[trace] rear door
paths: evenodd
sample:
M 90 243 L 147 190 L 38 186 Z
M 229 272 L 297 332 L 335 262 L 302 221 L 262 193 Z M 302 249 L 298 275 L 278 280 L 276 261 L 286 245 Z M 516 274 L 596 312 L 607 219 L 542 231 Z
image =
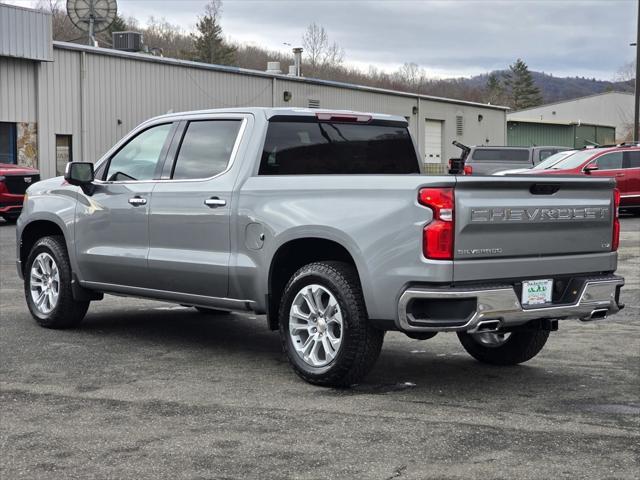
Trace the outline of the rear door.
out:
M 458 177 L 455 192 L 455 229 L 454 280 L 459 281 L 521 277 L 567 273 L 607 271 L 614 268 L 615 253 L 611 253 L 613 180 L 576 177 L 505 177 L 480 178 L 476 177 Z
M 151 201 L 149 226 L 150 246 L 148 259 L 149 271 L 156 289 L 179 293 L 222 298 L 228 295 L 228 275 L 230 256 L 230 222 L 232 193 L 236 176 L 229 171 L 235 156 L 246 119 L 241 115 L 215 116 L 185 121 L 172 146 L 162 179 L 154 189 Z
M 621 187 L 621 204 L 624 205 L 640 206 L 640 150 L 631 150 L 624 152 L 623 168 L 624 174 L 624 183 Z

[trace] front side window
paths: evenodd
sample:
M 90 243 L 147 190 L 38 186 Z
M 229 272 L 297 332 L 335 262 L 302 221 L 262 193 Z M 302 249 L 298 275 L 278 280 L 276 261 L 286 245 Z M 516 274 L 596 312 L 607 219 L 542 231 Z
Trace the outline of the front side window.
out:
M 592 164 L 596 164 L 599 170 L 613 170 L 622 168 L 623 158 L 623 152 L 615 152 L 613 153 L 606 154 L 596 159 Z
M 105 179 L 108 181 L 121 181 L 150 180 L 154 178 L 157 166 L 161 158 L 161 153 L 167 141 L 172 124 L 164 124 L 152 127 L 140 133 L 131 140 L 112 157 L 109 164 Z
M 172 177 L 174 179 L 200 179 L 209 178 L 219 174 L 226 170 L 240 129 L 241 120 L 207 120 L 205 121 L 193 121 L 189 123 L 183 137 L 178 154 Z

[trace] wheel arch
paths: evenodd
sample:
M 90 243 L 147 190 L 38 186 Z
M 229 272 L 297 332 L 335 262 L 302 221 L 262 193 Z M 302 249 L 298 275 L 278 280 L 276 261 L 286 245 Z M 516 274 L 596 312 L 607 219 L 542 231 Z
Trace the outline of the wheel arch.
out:
M 27 259 L 34 244 L 41 238 L 48 236 L 61 236 L 65 239 L 65 243 L 69 252 L 69 243 L 64 233 L 63 227 L 57 222 L 51 219 L 36 219 L 23 226 L 20 235 L 18 245 L 19 252 L 18 252 L 21 268 L 23 275 Z
M 269 329 L 278 330 L 278 312 L 279 300 L 286 284 L 293 274 L 301 267 L 312 262 L 333 260 L 342 261 L 351 265 L 355 268 L 361 287 L 363 276 L 362 267 L 348 248 L 340 241 L 320 236 L 307 236 L 287 240 L 279 246 L 272 257 L 268 274 L 267 314 Z

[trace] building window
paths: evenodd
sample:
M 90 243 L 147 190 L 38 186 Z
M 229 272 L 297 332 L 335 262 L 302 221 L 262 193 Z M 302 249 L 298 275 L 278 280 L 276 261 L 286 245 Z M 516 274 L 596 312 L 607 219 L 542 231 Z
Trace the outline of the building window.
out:
M 60 176 L 64 174 L 67 163 L 72 161 L 72 135 L 56 135 L 56 175 Z
M 308 108 L 316 108 L 314 109 L 320 108 L 320 100 L 316 99 L 308 99 Z
M 17 139 L 16 127 L 15 123 L 0 122 L 0 163 L 11 164 L 17 164 L 16 138 Z

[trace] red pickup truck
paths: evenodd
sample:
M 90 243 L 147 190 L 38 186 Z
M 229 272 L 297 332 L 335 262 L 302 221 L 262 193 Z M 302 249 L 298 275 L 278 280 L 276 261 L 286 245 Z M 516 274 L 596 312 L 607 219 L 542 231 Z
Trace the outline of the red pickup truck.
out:
M 32 168 L 10 164 L 4 164 L 0 163 L 0 215 L 6 222 L 13 223 L 21 213 L 24 195 L 27 188 L 34 183 L 40 180 L 40 175 L 38 170 Z

